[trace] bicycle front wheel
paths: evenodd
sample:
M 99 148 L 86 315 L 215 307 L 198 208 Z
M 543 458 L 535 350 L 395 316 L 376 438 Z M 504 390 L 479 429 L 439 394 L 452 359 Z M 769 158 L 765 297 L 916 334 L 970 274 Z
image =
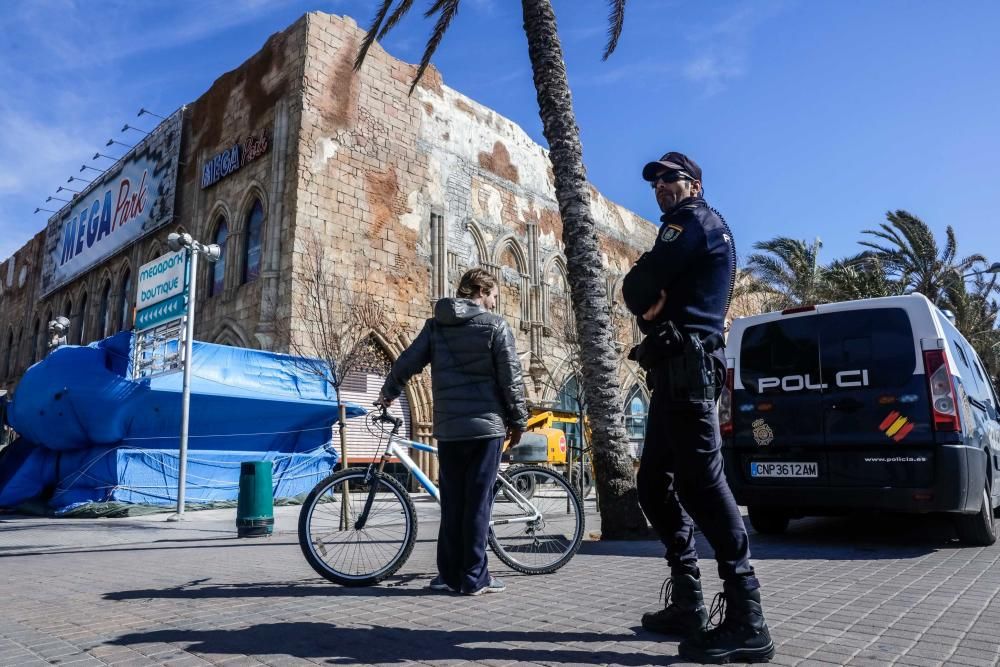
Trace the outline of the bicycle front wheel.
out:
M 362 586 L 375 584 L 396 572 L 407 560 L 415 543 L 417 527 L 416 511 L 406 491 L 398 481 L 384 473 L 373 472 L 369 482 L 367 469 L 353 468 L 338 472 L 322 481 L 311 491 L 300 511 L 298 537 L 303 554 L 315 571 L 326 579 L 345 586 Z
M 584 514 L 582 501 L 565 477 L 556 471 L 540 466 L 521 466 L 507 469 L 502 475 L 516 491 L 525 488 L 534 490 L 530 498 L 526 498 L 498 480 L 495 487 L 489 539 L 490 546 L 499 559 L 514 570 L 528 574 L 542 574 L 554 572 L 567 563 L 579 549 L 584 532 Z

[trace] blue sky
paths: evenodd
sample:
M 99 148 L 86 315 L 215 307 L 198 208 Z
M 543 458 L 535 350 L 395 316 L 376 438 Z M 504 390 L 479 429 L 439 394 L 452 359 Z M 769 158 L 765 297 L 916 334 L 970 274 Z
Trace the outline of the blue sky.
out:
M 648 187 L 638 178 L 642 163 L 672 149 L 686 152 L 703 166 L 708 200 L 727 216 L 743 256 L 754 242 L 780 235 L 823 241 L 823 261 L 855 252 L 862 229 L 878 226 L 888 209 L 905 208 L 928 222 L 942 237 L 948 223 L 957 230 L 960 254 L 979 252 L 1000 261 L 1000 38 L 1000 3 L 972 0 L 960 4 L 903 0 L 836 2 L 829 0 L 761 0 L 705 3 L 668 0 L 631 0 L 620 48 L 607 63 L 599 60 L 605 37 L 607 5 L 603 0 L 555 0 L 590 180 L 607 196 L 652 220 L 658 215 Z M 125 122 L 150 128 L 152 121 L 135 117 L 140 106 L 165 114 L 200 96 L 220 74 L 239 65 L 275 33 L 309 10 L 348 14 L 367 26 L 377 3 L 373 0 L 180 0 L 170 3 L 135 0 L 4 0 L 0 8 L 0 214 L 0 259 L 7 257 L 44 226 L 46 213 L 31 213 L 61 186 L 99 151 L 110 137 L 129 141 L 119 130 Z M 462 9 L 434 60 L 447 84 L 519 123 L 537 141 L 544 145 L 517 0 L 463 0 Z M 432 24 L 415 11 L 384 44 L 395 57 L 417 61 Z

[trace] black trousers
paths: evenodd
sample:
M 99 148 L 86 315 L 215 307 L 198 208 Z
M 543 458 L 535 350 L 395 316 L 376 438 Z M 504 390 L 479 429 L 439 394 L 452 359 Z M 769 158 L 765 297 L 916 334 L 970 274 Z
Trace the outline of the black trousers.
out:
M 673 575 L 688 574 L 699 577 L 698 558 L 694 538 L 694 523 L 698 526 L 714 550 L 720 577 L 729 584 L 748 589 L 760 587 L 750 563 L 749 539 L 740 513 L 725 479 L 715 401 L 671 401 L 665 390 L 656 388 L 666 379 L 654 376 L 654 386 L 648 413 L 646 434 L 637 479 L 640 505 L 666 548 L 666 557 Z
M 503 441 L 503 437 L 486 440 L 438 442 L 439 470 L 439 485 L 441 501 L 441 522 L 437 545 L 437 562 L 439 574 L 450 587 L 469 593 L 488 585 L 490 578 L 486 553 L 493 494 Z

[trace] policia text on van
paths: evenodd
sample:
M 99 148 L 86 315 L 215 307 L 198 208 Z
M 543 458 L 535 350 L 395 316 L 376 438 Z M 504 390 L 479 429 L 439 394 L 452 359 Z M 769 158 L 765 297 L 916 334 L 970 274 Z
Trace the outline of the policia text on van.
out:
M 793 309 L 735 321 L 727 345 L 727 380 L 719 410 L 728 481 L 738 502 L 748 506 L 752 525 L 760 532 L 783 532 L 790 518 L 858 509 L 953 513 L 958 536 L 969 544 L 991 544 L 997 539 L 993 511 L 1000 503 L 1000 428 L 997 395 L 978 356 L 945 315 L 920 294 Z

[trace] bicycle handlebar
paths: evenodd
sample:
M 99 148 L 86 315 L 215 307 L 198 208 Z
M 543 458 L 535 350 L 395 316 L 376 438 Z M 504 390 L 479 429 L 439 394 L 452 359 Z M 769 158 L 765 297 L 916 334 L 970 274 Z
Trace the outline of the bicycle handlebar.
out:
M 379 414 L 375 417 L 375 421 L 391 424 L 397 429 L 401 427 L 403 423 L 402 419 L 394 416 L 389 412 L 387 407 L 376 402 L 372 404 L 379 409 Z

